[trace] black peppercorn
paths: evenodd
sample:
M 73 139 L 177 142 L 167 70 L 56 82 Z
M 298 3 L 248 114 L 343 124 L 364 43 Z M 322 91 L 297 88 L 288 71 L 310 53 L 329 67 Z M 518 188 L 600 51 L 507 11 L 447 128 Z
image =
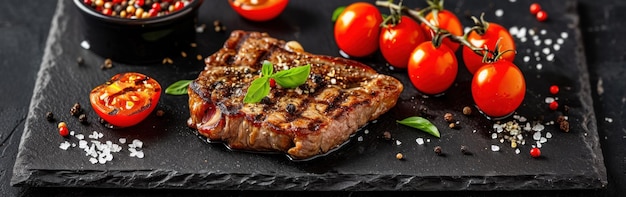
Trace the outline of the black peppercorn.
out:
M 439 146 L 435 146 L 434 148 L 434 152 L 438 155 L 440 156 L 443 155 L 442 150 L 443 149 Z
M 50 122 L 53 122 L 54 120 L 54 116 L 52 112 L 47 112 L 46 115 L 46 120 Z
M 84 124 L 88 123 L 87 118 L 85 114 L 80 114 L 82 115 L 79 115 L 78 119 L 80 123 Z
M 70 114 L 73 116 L 79 116 L 82 112 L 82 111 L 81 107 L 79 103 L 75 103 L 70 110 Z

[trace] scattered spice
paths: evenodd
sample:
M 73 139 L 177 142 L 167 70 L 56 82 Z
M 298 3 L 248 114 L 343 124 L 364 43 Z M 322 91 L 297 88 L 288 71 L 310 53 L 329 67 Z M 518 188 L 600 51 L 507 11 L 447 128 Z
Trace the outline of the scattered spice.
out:
M 58 127 L 58 131 L 61 136 L 66 137 L 69 135 L 69 128 L 68 130 L 67 126 L 65 122 L 59 122 L 58 126 L 56 127 Z
M 444 116 L 444 120 L 449 123 L 452 123 L 454 120 L 453 114 L 449 113 L 445 113 Z
M 467 106 L 466 106 L 462 109 L 462 113 L 467 116 L 472 114 L 472 111 L 471 107 Z
M 162 60 L 162 64 L 173 64 L 173 60 L 171 58 L 167 57 Z
M 103 65 L 100 67 L 103 69 L 109 69 L 113 67 L 113 63 L 111 59 L 110 58 L 106 58 L 108 59 L 105 59 Z
M 196 48 L 197 47 L 197 43 L 190 43 L 190 45 L 192 48 Z
M 87 118 L 85 114 L 80 114 L 78 118 L 79 122 L 83 124 L 87 124 L 88 122 Z
M 290 103 L 286 106 L 286 111 L 290 114 L 291 114 L 295 113 L 296 109 L 296 106 L 294 104 Z
M 554 95 L 558 94 L 559 90 L 559 87 L 556 85 L 552 85 L 549 90 L 550 90 L 550 93 Z
M 84 59 L 81 57 L 77 57 L 76 61 L 78 65 L 83 65 L 84 63 Z
M 396 155 L 396 159 L 401 160 L 405 159 L 404 158 L 402 153 L 397 153 Z
M 449 126 L 449 128 L 454 129 L 458 126 L 454 123 L 450 123 Z
M 442 150 L 443 149 L 439 146 L 435 146 L 434 148 L 434 152 L 439 156 L 442 156 L 443 155 Z
M 196 57 L 197 60 L 200 61 L 203 59 L 202 55 L 198 54 Z
M 70 114 L 73 116 L 78 117 L 81 113 L 82 115 L 82 111 L 81 106 L 79 103 L 75 103 L 71 108 L 70 110 Z
M 558 103 L 555 99 L 555 101 L 551 102 L 549 105 L 550 110 L 554 110 L 553 111 L 558 109 Z
M 465 155 L 470 155 L 471 153 L 469 151 L 467 146 L 463 145 L 460 147 L 460 149 L 461 153 Z
M 391 140 L 392 138 L 392 136 L 390 132 L 389 131 L 385 131 L 383 134 L 383 138 L 386 140 Z
M 569 132 L 570 128 L 569 123 L 567 120 L 564 120 L 559 123 L 559 127 L 562 131 L 567 132 Z
M 51 112 L 47 112 L 46 115 L 46 120 L 50 122 L 53 122 L 55 120 L 54 117 L 53 113 Z
M 181 55 L 184 59 L 185 58 L 187 57 L 187 53 L 183 51 L 181 51 Z
M 223 25 L 219 20 L 215 20 L 213 23 L 214 28 L 215 32 L 221 32 L 226 31 L 226 26 Z
M 161 117 L 164 116 L 165 112 L 165 111 L 159 109 L 159 110 L 156 111 L 156 115 L 157 117 Z
M 539 148 L 535 147 L 533 147 L 532 149 L 531 147 L 530 154 L 533 158 L 537 158 L 541 156 L 541 152 Z

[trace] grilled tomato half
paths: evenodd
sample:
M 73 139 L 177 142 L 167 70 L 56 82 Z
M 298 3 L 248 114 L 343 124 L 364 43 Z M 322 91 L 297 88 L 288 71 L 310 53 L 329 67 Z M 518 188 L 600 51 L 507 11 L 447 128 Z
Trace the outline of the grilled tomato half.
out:
M 115 75 L 107 82 L 96 87 L 90 92 L 90 102 L 92 107 L 97 114 L 108 123 L 117 127 L 127 127 L 135 125 L 143 120 L 154 110 L 158 103 L 161 93 L 161 86 L 156 80 L 141 73 L 129 72 Z

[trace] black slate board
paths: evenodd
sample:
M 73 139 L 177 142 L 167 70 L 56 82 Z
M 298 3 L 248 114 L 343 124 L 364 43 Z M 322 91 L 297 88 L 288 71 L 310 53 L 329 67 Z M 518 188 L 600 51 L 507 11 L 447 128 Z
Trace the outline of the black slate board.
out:
M 200 11 L 199 24 L 207 24 L 207 30 L 197 35 L 198 48 L 191 48 L 186 52 L 192 57 L 184 58 L 174 54 L 174 65 L 125 65 L 117 63 L 110 70 L 101 70 L 100 66 L 105 59 L 79 47 L 83 37 L 77 13 L 70 1 L 59 0 L 32 100 L 30 111 L 14 168 L 13 185 L 43 187 L 167 188 L 176 189 L 267 190 L 524 190 L 604 188 L 607 182 L 590 94 L 590 90 L 575 2 L 541 2 L 552 18 L 546 23 L 538 23 L 527 11 L 530 1 L 485 1 L 468 5 L 463 1 L 447 1 L 447 8 L 458 13 L 464 25 L 471 24 L 465 14 L 477 15 L 485 11 L 486 19 L 510 27 L 515 26 L 547 30 L 545 37 L 558 38 L 561 32 L 567 32 L 568 36 L 552 62 L 545 61 L 545 55 L 540 54 L 543 69 L 537 70 L 534 53 L 545 47 L 534 45 L 530 36 L 527 42 L 518 41 L 518 54 L 515 62 L 524 73 L 528 85 L 527 96 L 517 113 L 531 119 L 535 118 L 554 119 L 557 113 L 548 110 L 544 100 L 551 84 L 561 85 L 560 102 L 570 106 L 569 118 L 572 128 L 570 133 L 563 133 L 553 126 L 546 126 L 546 131 L 554 135 L 542 148 L 543 158 L 534 160 L 528 156 L 529 144 L 520 147 L 522 154 L 515 154 L 513 149 L 491 138 L 492 122 L 479 115 L 465 117 L 459 114 L 462 106 L 473 106 L 468 86 L 470 77 L 461 62 L 458 81 L 444 96 L 425 98 L 412 88 L 402 71 L 390 71 L 379 55 L 359 60 L 382 72 L 390 74 L 402 80 L 406 86 L 397 106 L 378 120 L 357 133 L 348 144 L 327 156 L 304 162 L 294 162 L 279 154 L 260 154 L 227 150 L 222 144 L 208 144 L 185 125 L 188 114 L 186 96 L 163 96 L 157 108 L 166 111 L 163 117 L 151 116 L 138 126 L 120 130 L 107 129 L 96 122 L 97 116 L 89 109 L 87 96 L 91 88 L 105 81 L 116 73 L 131 71 L 142 72 L 159 80 L 162 85 L 166 86 L 178 80 L 195 78 L 204 65 L 193 57 L 196 53 L 206 57 L 218 49 L 229 34 L 212 32 L 212 20 L 220 20 L 229 30 L 236 29 L 264 31 L 275 37 L 286 40 L 297 40 L 311 53 L 339 56 L 332 35 L 331 13 L 337 6 L 350 4 L 345 1 L 330 1 L 320 4 L 309 1 L 292 1 L 285 12 L 276 20 L 265 23 L 255 23 L 244 20 L 231 11 L 225 1 L 205 2 Z M 130 157 L 126 148 L 106 164 L 91 164 L 83 151 L 73 147 L 66 151 L 59 149 L 59 144 L 67 140 L 76 143 L 76 138 L 64 139 L 57 134 L 56 123 L 47 122 L 44 116 L 47 111 L 55 112 L 57 120 L 66 121 L 71 130 L 88 135 L 93 131 L 103 132 L 104 138 L 100 141 L 109 140 L 117 143 L 118 138 L 139 139 L 144 142 L 145 159 Z M 427 107 L 434 123 L 440 128 L 443 137 L 436 139 L 424 133 L 395 124 L 395 120 L 417 114 L 417 109 L 423 106 Z M 85 107 L 91 124 L 85 126 L 69 115 L 69 109 L 77 101 Z M 448 129 L 441 117 L 446 112 L 454 112 L 464 125 L 458 130 Z M 468 146 L 473 155 L 462 155 L 458 149 L 462 145 Z M 446 156 L 436 156 L 432 150 L 434 146 L 441 146 Z M 384 131 L 391 132 L 394 140 L 386 140 L 381 137 Z M 431 139 L 424 145 L 415 144 L 416 138 Z M 395 159 L 396 152 L 402 152 L 406 159 L 401 161 Z M 490 151 L 491 144 L 501 146 L 500 152 Z M 76 65 L 77 56 L 85 59 L 85 65 Z M 498 8 L 504 12 L 502 18 L 493 15 Z M 529 62 L 522 61 L 524 56 L 532 57 Z M 410 6 L 424 6 L 423 2 L 409 2 L 418 4 Z

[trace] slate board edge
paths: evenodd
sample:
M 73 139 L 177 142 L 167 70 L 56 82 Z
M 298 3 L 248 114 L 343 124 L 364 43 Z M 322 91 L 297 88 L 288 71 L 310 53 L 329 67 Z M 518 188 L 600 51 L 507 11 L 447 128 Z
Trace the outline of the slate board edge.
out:
M 136 188 L 177 188 L 200 189 L 242 189 L 299 190 L 384 190 L 471 190 L 549 189 L 555 183 L 548 179 L 542 179 L 543 175 L 528 176 L 516 178 L 525 180 L 527 185 L 514 187 L 504 184 L 494 186 L 489 184 L 510 180 L 509 176 L 474 176 L 444 177 L 417 177 L 409 175 L 365 175 L 374 181 L 368 182 L 357 181 L 355 184 L 350 178 L 365 176 L 364 175 L 336 174 L 311 175 L 296 177 L 277 177 L 268 185 L 259 184 L 273 175 L 264 174 L 246 175 L 209 173 L 194 177 L 194 174 L 180 174 L 174 171 L 155 171 L 143 172 L 107 171 L 121 176 L 96 176 L 103 172 L 75 171 L 68 171 L 30 170 L 22 163 L 23 159 L 18 155 L 11 184 L 18 186 L 47 186 L 72 187 L 76 186 L 97 187 L 119 187 L 119 181 L 114 184 L 106 184 L 131 178 L 138 180 L 145 178 L 146 182 L 130 183 L 125 186 Z M 257 184 L 225 185 L 219 182 L 213 185 L 193 185 L 179 184 L 175 181 L 167 182 L 173 178 L 222 178 L 229 175 L 230 180 L 258 180 Z M 572 185 L 572 189 L 593 187 L 599 185 L 603 188 L 607 182 L 604 164 L 594 172 L 600 179 L 590 179 L 584 176 L 572 175 L 564 180 L 573 180 L 570 182 L 558 184 Z M 34 91 L 33 101 L 43 96 L 37 91 L 47 85 L 44 71 L 54 65 L 50 56 L 54 57 L 51 53 L 55 42 L 48 39 L 46 50 L 38 76 L 36 87 Z M 97 180 L 104 179 L 103 181 L 94 181 L 83 184 L 79 181 L 69 183 L 49 181 L 61 174 L 65 177 L 79 176 L 76 180 L 86 180 L 83 176 L 90 173 L 95 176 L 87 176 L 87 179 Z M 59 0 L 56 13 L 53 20 L 50 36 L 60 28 L 67 28 L 58 24 L 59 17 L 68 16 L 57 13 L 63 9 L 63 1 Z M 603 160 L 599 146 L 597 133 L 591 133 L 588 137 L 592 138 L 595 143 L 591 144 L 589 148 L 595 152 L 600 153 L 595 162 L 602 164 Z M 589 77 L 588 73 L 584 73 L 581 79 L 584 91 L 590 93 Z M 596 126 L 595 115 L 592 110 L 587 120 L 587 125 L 593 128 Z M 401 183 L 392 188 L 388 187 L 375 187 L 381 183 L 390 181 Z M 336 187 L 330 187 L 323 182 L 339 177 L 344 181 L 332 181 Z M 29 128 L 29 121 L 27 121 L 22 141 L 30 135 Z M 579 66 L 583 70 L 587 70 L 586 61 L 582 55 Z M 33 118 L 36 105 L 31 104 L 36 102 L 31 102 L 29 119 Z M 591 106 L 593 101 L 589 98 L 581 98 L 582 102 Z M 582 41 L 580 30 L 576 29 L 577 41 Z M 148 184 L 152 181 L 162 178 L 156 182 L 165 184 Z M 583 54 L 583 46 L 576 51 Z M 292 185 L 286 183 L 302 183 Z

